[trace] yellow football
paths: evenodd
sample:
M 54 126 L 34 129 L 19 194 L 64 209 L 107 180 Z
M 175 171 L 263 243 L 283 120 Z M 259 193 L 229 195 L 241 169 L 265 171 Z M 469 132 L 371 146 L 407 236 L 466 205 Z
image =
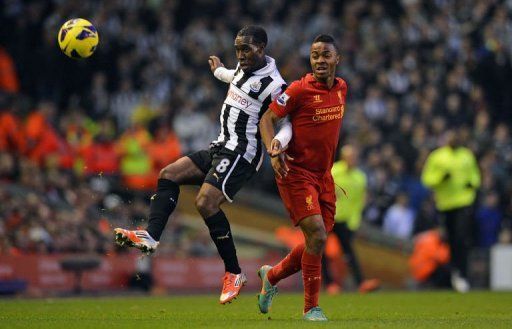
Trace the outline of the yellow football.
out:
M 58 42 L 61 50 L 69 57 L 77 59 L 90 57 L 96 50 L 99 40 L 99 36 L 95 27 L 87 20 L 80 18 L 72 19 L 63 24 L 58 33 Z

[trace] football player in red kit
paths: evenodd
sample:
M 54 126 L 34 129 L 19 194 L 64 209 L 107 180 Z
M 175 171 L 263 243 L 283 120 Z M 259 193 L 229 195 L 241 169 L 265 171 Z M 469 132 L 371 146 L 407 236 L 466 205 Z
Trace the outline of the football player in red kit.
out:
M 260 124 L 262 138 L 272 159 L 272 165 L 275 171 L 277 183 L 281 197 L 294 225 L 300 227 L 305 237 L 305 244 L 298 245 L 280 262 L 273 267 L 266 265 L 262 266 L 258 272 L 262 282 L 262 289 L 259 295 L 259 305 L 261 313 L 267 313 L 273 298 L 277 291 L 277 282 L 301 270 L 304 287 L 304 319 L 314 321 L 328 321 L 318 303 L 321 280 L 321 261 L 328 232 L 333 229 L 336 197 L 331 170 L 335 156 L 342 120 L 344 114 L 347 85 L 343 79 L 335 77 L 336 67 L 340 60 L 338 49 L 333 38 L 328 35 L 320 35 L 314 39 L 310 52 L 310 60 L 312 72 L 291 84 L 286 91 L 273 101 L 262 118 Z M 282 146 L 275 136 L 274 126 L 279 120 L 288 115 L 292 124 L 292 138 L 284 155 Z

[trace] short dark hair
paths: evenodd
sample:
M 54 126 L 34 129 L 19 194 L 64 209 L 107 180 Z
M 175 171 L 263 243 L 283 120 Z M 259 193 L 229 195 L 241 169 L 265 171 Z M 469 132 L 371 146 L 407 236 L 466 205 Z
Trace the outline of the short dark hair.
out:
M 339 52 L 339 49 L 336 43 L 334 38 L 330 35 L 325 34 L 321 34 L 317 36 L 316 36 L 312 43 L 315 43 L 320 42 L 329 43 L 333 45 L 337 52 Z
M 237 36 L 247 36 L 252 37 L 253 42 L 259 44 L 263 43 L 265 47 L 266 46 L 268 41 L 267 36 L 267 34 L 263 27 L 254 25 L 250 25 L 242 28 L 237 34 Z

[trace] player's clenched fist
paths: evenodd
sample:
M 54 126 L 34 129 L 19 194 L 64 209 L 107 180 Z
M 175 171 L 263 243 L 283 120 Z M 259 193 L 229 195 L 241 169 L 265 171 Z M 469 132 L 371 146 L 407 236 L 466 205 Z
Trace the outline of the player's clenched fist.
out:
M 270 155 L 268 156 L 274 157 L 282 153 L 287 149 L 285 148 L 283 148 L 280 141 L 277 139 L 273 139 L 271 143 L 270 148 L 267 152 Z

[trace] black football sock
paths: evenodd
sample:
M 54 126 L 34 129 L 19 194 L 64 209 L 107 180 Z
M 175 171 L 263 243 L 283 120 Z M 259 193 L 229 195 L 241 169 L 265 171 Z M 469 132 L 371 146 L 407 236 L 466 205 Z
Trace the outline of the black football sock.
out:
M 212 216 L 205 219 L 205 222 L 209 229 L 211 237 L 217 248 L 219 254 L 223 260 L 225 265 L 225 271 L 235 274 L 241 273 L 241 271 L 236 254 L 236 250 L 230 228 L 230 225 L 225 215 L 221 209 L 219 212 Z
M 149 224 L 146 230 L 155 240 L 159 241 L 162 233 L 167 223 L 169 217 L 174 210 L 177 204 L 180 190 L 179 189 L 179 185 L 171 180 L 160 178 L 158 181 L 156 194 L 151 197 L 150 204 Z

